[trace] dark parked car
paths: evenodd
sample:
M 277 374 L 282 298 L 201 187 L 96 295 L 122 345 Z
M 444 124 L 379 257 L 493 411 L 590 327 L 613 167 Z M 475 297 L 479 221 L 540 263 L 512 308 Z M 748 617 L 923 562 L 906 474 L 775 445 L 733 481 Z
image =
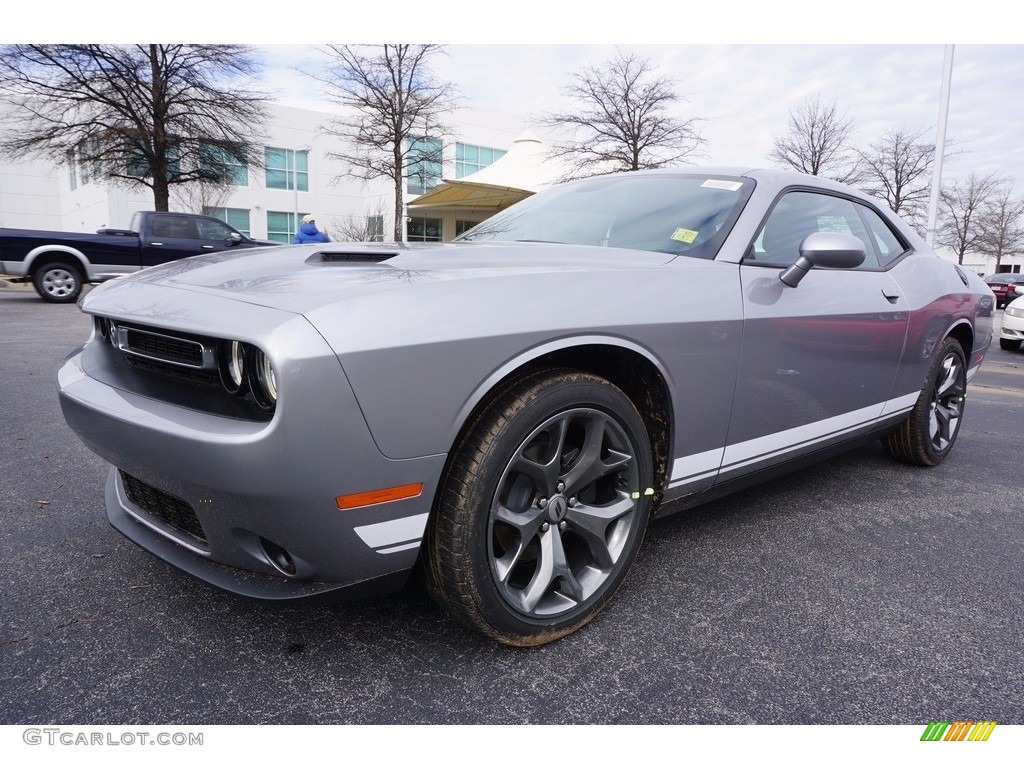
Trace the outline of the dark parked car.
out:
M 0 229 L 0 273 L 30 280 L 41 297 L 49 302 L 68 303 L 76 301 L 85 283 L 95 283 L 137 271 L 142 268 L 198 254 L 231 249 L 280 244 L 274 242 L 253 240 L 217 218 L 197 214 L 143 211 L 134 214 L 129 230 L 99 229 L 96 234 L 9 229 Z
M 1018 273 L 999 273 L 983 278 L 993 292 L 996 298 L 996 308 L 1001 308 L 1013 300 L 1007 295 L 1012 286 L 1024 286 L 1024 274 Z
M 93 319 L 93 336 L 59 373 L 60 400 L 68 422 L 90 448 L 112 464 L 106 487 L 107 518 L 125 536 L 186 572 L 236 594 L 274 600 L 398 589 L 417 568 L 440 605 L 469 626 L 510 645 L 540 645 L 586 625 L 608 602 L 631 566 L 651 516 L 667 515 L 876 438 L 900 462 L 934 467 L 949 455 L 963 420 L 966 388 L 984 359 L 993 334 L 993 295 L 981 278 L 935 256 L 915 232 L 875 200 L 820 177 L 737 169 L 631 172 L 554 187 L 488 219 L 450 244 L 335 243 L 203 256 L 153 268 L 96 288 L 81 303 Z

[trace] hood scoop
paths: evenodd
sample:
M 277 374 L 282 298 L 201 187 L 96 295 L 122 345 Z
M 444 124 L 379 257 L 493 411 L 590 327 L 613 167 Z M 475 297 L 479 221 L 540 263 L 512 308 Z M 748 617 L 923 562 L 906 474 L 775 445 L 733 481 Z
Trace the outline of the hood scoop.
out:
M 370 252 L 363 250 L 325 250 L 315 253 L 306 260 L 306 264 L 329 263 L 355 263 L 360 264 L 384 262 L 400 254 L 396 252 Z

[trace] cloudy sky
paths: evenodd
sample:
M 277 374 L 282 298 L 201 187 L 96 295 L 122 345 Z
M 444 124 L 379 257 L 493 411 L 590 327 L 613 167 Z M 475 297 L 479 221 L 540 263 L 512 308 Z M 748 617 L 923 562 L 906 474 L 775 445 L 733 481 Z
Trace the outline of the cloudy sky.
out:
M 288 104 L 323 109 L 315 84 L 296 70 L 316 66 L 318 43 L 432 42 L 445 45 L 447 54 L 436 61 L 437 75 L 458 85 L 465 104 L 528 117 L 563 107 L 562 90 L 579 67 L 601 65 L 620 48 L 650 59 L 659 74 L 677 81 L 680 116 L 700 118 L 710 164 L 764 165 L 774 137 L 785 132 L 790 111 L 806 97 L 818 93 L 854 120 L 856 144 L 866 146 L 888 128 L 904 127 L 925 132 L 932 141 L 937 127 L 945 44 L 954 44 L 954 63 L 947 135 L 957 153 L 945 165 L 946 177 L 976 172 L 1005 174 L 1024 194 L 1024 30 L 997 0 L 931 0 L 927 3 L 866 0 L 840 6 L 815 0 L 780 0 L 752 5 L 630 0 L 626 2 L 527 0 L 497 4 L 466 0 L 386 0 L 376 3 L 312 0 L 290 10 L 238 12 L 237 5 L 177 0 L 155 28 L 133 0 L 94 0 L 87 22 L 75 14 L 57 14 L 45 24 L 46 41 L 191 42 L 201 29 L 202 42 L 242 42 L 260 45 L 266 56 L 265 84 Z M 11 23 L 0 34 L 8 42 L 38 41 L 40 26 Z
M 614 56 L 617 48 L 650 59 L 659 75 L 673 79 L 683 100 L 677 106 L 680 116 L 700 118 L 709 162 L 730 165 L 766 164 L 773 137 L 785 133 L 791 109 L 814 93 L 836 104 L 855 124 L 854 142 L 865 147 L 887 129 L 904 127 L 921 132 L 933 142 L 938 121 L 945 48 L 943 44 L 727 44 L 699 45 L 631 44 L 457 44 L 446 45 L 446 55 L 434 59 L 436 75 L 459 86 L 465 104 L 526 116 L 564 108 L 562 90 L 579 67 L 599 65 Z M 954 44 L 950 105 L 947 134 L 956 152 L 946 163 L 946 175 L 993 171 L 1016 179 L 1024 193 L 1024 44 Z M 319 99 L 316 85 L 293 67 L 314 68 L 318 59 L 315 47 L 267 45 L 267 85 L 278 90 L 283 101 L 299 106 L 316 107 Z

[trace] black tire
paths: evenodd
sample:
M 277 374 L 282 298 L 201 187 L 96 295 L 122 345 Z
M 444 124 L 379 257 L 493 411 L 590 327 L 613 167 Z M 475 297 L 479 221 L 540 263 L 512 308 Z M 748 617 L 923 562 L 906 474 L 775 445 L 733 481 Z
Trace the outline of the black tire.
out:
M 442 607 L 465 624 L 502 643 L 518 647 L 539 646 L 564 637 L 592 620 L 610 600 L 633 562 L 650 518 L 653 476 L 650 441 L 639 413 L 623 392 L 599 376 L 566 370 L 548 370 L 525 377 L 497 395 L 469 426 L 453 452 L 425 537 L 423 570 L 429 590 Z
M 1002 350 L 1009 351 L 1016 351 L 1020 350 L 1022 344 L 1021 340 L 1016 340 L 1000 338 L 1000 346 Z
M 944 461 L 954 445 L 962 420 L 966 394 L 966 360 L 962 347 L 956 339 L 950 337 L 943 340 L 932 362 L 928 376 L 913 409 L 897 430 L 882 441 L 891 457 L 899 461 L 922 466 L 936 466 Z
M 32 281 L 37 293 L 46 301 L 54 303 L 73 303 L 78 299 L 83 287 L 83 278 L 81 270 L 78 266 L 66 261 L 48 261 L 33 270 Z

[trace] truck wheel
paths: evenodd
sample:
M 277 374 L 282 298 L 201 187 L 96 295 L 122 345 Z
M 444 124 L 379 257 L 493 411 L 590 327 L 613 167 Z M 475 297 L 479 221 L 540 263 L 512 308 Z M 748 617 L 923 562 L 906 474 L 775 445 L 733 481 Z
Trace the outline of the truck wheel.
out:
M 79 298 L 83 285 L 82 274 L 78 266 L 63 261 L 51 261 L 34 270 L 32 280 L 37 293 L 46 301 L 54 303 L 73 303 Z

